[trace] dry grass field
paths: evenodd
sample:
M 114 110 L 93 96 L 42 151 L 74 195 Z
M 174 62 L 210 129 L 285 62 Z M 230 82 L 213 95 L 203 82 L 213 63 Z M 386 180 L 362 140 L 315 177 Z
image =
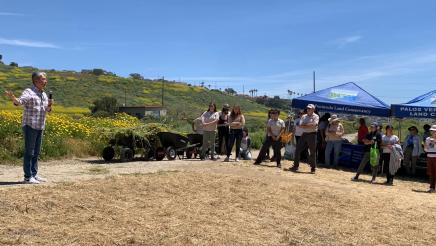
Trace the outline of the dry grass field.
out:
M 304 166 L 301 173 L 291 173 L 271 167 L 256 167 L 247 162 L 235 163 L 179 161 L 146 164 L 141 162 L 100 165 L 85 163 L 69 165 L 78 172 L 69 171 L 73 179 L 57 177 L 49 170 L 62 169 L 69 163 L 45 165 L 43 170 L 53 181 L 45 185 L 18 185 L 0 186 L 0 244 L 7 245 L 413 245 L 436 245 L 436 194 L 424 193 L 428 185 L 424 183 L 398 180 L 393 187 L 376 184 L 372 185 L 365 181 L 351 182 L 352 173 L 338 170 L 320 169 L 315 175 L 307 174 L 308 168 Z M 0 178 L 8 179 L 6 174 L 14 170 L 10 168 L 0 170 Z M 86 175 L 83 179 L 73 178 L 79 174 Z

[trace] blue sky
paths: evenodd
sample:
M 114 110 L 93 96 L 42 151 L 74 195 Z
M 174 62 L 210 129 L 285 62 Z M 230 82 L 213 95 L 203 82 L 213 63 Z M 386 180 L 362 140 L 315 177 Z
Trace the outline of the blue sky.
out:
M 256 88 L 260 94 L 287 96 L 287 89 L 308 94 L 312 89 L 312 71 L 317 70 L 317 90 L 342 83 L 353 81 L 389 104 L 407 101 L 436 87 L 436 1 L 428 0 L 413 1 L 391 0 L 380 1 L 322 0 L 289 1 L 261 0 L 180 0 L 68 1 L 64 0 L 14 1 L 0 0 L 0 52 L 5 62 L 15 61 L 21 65 L 29 65 L 41 68 L 76 70 L 95 68 L 103 68 L 122 76 L 136 72 L 150 79 L 164 76 L 168 79 L 185 81 L 196 84 L 202 81 L 214 88 L 232 87 L 240 92 Z

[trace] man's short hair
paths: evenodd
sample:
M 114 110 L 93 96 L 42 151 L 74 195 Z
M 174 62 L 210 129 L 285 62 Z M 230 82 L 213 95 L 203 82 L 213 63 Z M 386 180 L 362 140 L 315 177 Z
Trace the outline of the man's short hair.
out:
M 32 75 L 32 82 L 34 83 L 36 79 L 42 76 L 45 76 L 46 78 L 46 73 L 44 72 L 33 72 Z

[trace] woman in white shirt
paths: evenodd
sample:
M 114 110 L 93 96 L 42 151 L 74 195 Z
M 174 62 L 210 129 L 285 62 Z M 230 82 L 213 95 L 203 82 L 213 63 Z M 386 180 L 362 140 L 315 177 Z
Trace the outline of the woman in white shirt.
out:
M 389 172 L 389 166 L 392 149 L 392 145 L 399 144 L 399 138 L 395 135 L 393 133 L 393 126 L 391 125 L 387 125 L 385 129 L 386 130 L 385 135 L 382 136 L 381 149 L 382 147 L 382 154 L 380 160 L 380 166 L 383 165 L 383 169 L 386 174 L 386 178 L 387 178 L 386 184 L 391 185 L 393 184 L 394 175 Z
M 430 133 L 431 133 L 430 137 L 427 137 L 425 141 L 425 150 L 427 154 L 427 174 L 429 175 L 430 179 L 430 188 L 428 192 L 433 193 L 435 192 L 436 176 L 436 125 L 432 125 L 430 129 Z
M 203 161 L 206 157 L 206 153 L 210 148 L 210 152 L 211 158 L 212 160 L 216 160 L 214 156 L 215 150 L 215 143 L 217 124 L 219 119 L 219 115 L 216 111 L 216 107 L 215 103 L 210 103 L 209 106 L 208 110 L 203 113 L 201 117 L 202 128 L 203 132 L 203 140 L 201 153 L 200 157 Z

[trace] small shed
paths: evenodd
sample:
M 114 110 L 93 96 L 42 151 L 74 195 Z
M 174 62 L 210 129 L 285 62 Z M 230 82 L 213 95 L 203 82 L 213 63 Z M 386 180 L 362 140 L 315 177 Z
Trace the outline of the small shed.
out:
M 154 117 L 159 118 L 163 116 L 166 116 L 167 112 L 166 108 L 162 106 L 120 106 L 119 108 L 119 112 L 123 112 L 141 119 L 147 116 L 151 116 Z

